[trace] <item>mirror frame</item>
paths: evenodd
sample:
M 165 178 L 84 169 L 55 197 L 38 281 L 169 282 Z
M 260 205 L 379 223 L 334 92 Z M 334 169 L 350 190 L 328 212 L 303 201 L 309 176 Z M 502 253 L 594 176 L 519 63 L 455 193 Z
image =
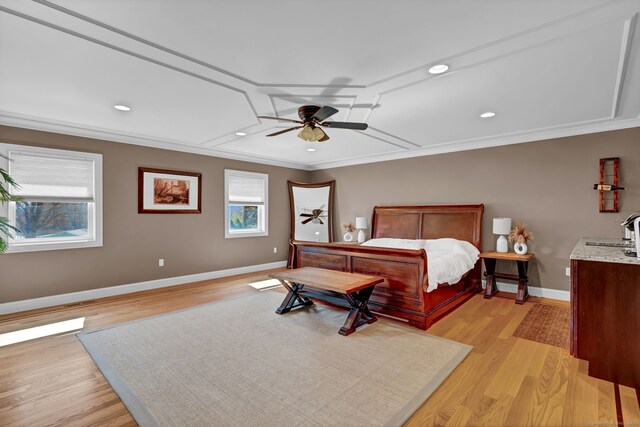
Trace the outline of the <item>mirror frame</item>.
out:
M 290 206 L 290 221 L 291 225 L 290 234 L 290 241 L 295 240 L 295 207 L 293 191 L 293 187 L 306 188 L 318 188 L 329 187 L 328 214 L 328 242 L 333 243 L 333 202 L 334 196 L 335 180 L 330 181 L 317 183 L 304 183 L 292 181 L 287 181 L 288 185 Z

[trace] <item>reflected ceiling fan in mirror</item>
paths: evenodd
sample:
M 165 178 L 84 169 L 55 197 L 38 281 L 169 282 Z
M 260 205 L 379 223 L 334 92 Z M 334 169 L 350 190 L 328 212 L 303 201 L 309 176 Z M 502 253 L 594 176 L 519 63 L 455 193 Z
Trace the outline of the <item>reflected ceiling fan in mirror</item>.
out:
M 325 120 L 338 112 L 338 110 L 329 106 L 322 107 L 310 105 L 299 106 L 298 113 L 300 120 L 296 120 L 285 118 L 265 116 L 257 116 L 261 119 L 268 119 L 285 121 L 299 124 L 299 125 L 270 134 L 265 136 L 270 137 L 277 136 L 298 129 L 303 129 L 298 133 L 298 137 L 308 142 L 323 142 L 328 140 L 329 136 L 320 128 L 325 127 L 358 130 L 366 130 L 368 126 L 366 123 L 346 122 L 333 122 Z
M 320 208 L 311 210 L 311 213 L 304 212 L 300 214 L 300 217 L 305 219 L 301 221 L 301 224 L 306 224 L 310 222 L 314 223 L 324 225 L 322 218 L 327 218 L 327 214 L 324 210 L 324 205 Z

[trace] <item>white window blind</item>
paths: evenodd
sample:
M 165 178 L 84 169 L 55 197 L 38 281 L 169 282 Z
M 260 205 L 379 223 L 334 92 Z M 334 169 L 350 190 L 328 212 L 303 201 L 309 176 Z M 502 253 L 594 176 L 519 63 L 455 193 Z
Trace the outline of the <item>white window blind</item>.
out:
M 225 169 L 224 173 L 225 181 L 225 238 L 268 236 L 268 175 L 266 174 Z
M 95 171 L 95 165 L 93 159 L 49 156 L 44 154 L 15 151 L 9 151 L 9 168 L 10 174 L 21 187 L 12 189 L 12 194 L 26 200 L 37 201 L 46 201 L 91 202 L 95 201 L 94 181 Z
M 230 174 L 227 176 L 228 182 L 228 202 L 234 204 L 242 204 L 263 205 L 265 202 L 265 180 L 262 176 L 252 177 Z

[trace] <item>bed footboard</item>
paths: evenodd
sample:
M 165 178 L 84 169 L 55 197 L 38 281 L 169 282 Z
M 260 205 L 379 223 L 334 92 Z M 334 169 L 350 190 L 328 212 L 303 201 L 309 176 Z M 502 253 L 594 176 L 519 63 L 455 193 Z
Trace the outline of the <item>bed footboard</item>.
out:
M 425 292 L 427 285 L 427 258 L 425 250 L 413 250 L 367 247 L 354 244 L 299 242 L 293 241 L 292 246 L 290 263 L 293 268 L 313 267 L 380 276 L 386 280 L 381 284 L 377 285 L 369 302 L 370 308 L 375 312 L 404 320 L 421 329 L 426 329 L 436 320 L 469 298 L 479 289 L 477 284 L 469 274 L 455 285 L 441 287 L 429 293 Z

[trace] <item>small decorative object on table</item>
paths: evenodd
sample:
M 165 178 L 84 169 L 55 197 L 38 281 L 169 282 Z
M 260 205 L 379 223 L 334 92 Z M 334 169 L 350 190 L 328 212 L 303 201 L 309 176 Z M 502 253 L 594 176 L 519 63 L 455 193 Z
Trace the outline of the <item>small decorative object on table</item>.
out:
M 352 233 L 355 231 L 355 227 L 350 223 L 346 224 L 341 225 L 345 229 L 345 233 L 343 236 L 343 240 L 346 242 L 352 242 L 354 237 Z
M 509 218 L 493 218 L 493 234 L 501 236 L 497 239 L 496 247 L 496 251 L 500 253 L 508 253 L 508 244 L 506 236 L 510 233 L 512 220 Z
M 528 250 L 527 242 L 534 239 L 533 233 L 527 229 L 526 224 L 517 222 L 515 228 L 510 231 L 508 238 L 509 242 L 514 243 L 514 252 L 521 255 L 526 254 Z
M 356 224 L 355 228 L 359 230 L 358 237 L 358 243 L 362 243 L 364 242 L 366 237 L 364 231 L 367 227 L 367 221 L 366 217 L 356 217 Z

